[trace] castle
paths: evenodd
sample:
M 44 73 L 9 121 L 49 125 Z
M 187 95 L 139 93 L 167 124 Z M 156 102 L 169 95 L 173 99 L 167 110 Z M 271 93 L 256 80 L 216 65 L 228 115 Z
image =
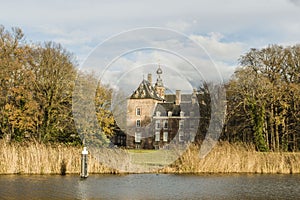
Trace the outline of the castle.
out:
M 195 89 L 193 90 L 192 94 L 181 94 L 181 90 L 176 90 L 176 94 L 167 94 L 163 83 L 162 76 L 163 72 L 160 65 L 156 71 L 157 79 L 154 85 L 152 82 L 152 74 L 148 74 L 146 81 L 144 78 L 137 88 L 127 100 L 126 132 L 126 137 L 121 134 L 116 136 L 114 144 L 124 146 L 128 148 L 155 149 L 167 148 L 171 144 L 185 144 L 189 142 L 193 142 L 196 135 L 199 122 L 199 107 L 197 99 L 197 93 Z

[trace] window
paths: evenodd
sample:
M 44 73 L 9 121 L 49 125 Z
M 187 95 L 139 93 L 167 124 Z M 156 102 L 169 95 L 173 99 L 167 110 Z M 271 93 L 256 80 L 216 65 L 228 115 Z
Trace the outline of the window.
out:
M 166 142 L 168 141 L 168 132 L 164 131 L 166 132 L 163 132 L 163 141 Z
M 194 142 L 195 140 L 196 133 L 195 132 L 191 132 L 190 135 L 190 142 Z
M 192 117 L 194 117 L 194 112 L 192 110 L 190 113 L 191 118 Z
M 158 142 L 160 141 L 160 133 L 161 132 L 157 131 L 155 133 L 155 141 Z
M 136 115 L 139 116 L 141 115 L 141 108 L 137 107 L 139 108 L 136 108 Z
M 158 129 L 160 129 L 160 121 L 158 120 L 156 120 L 155 124 L 155 128 Z
M 160 111 L 156 111 L 156 116 L 161 116 L 161 112 Z
M 141 127 L 141 120 L 136 120 L 136 127 Z
M 193 129 L 195 128 L 195 123 L 192 119 L 190 122 L 190 128 Z
M 184 117 L 184 112 L 182 111 L 180 111 L 180 117 Z
M 183 119 L 182 121 L 181 119 L 179 122 L 179 129 L 183 129 L 184 123 Z
M 184 134 L 181 130 L 179 133 L 179 142 L 185 141 L 184 140 Z
M 136 132 L 135 135 L 135 141 L 136 143 L 140 143 L 141 141 L 141 133 L 140 132 Z
M 166 120 L 165 119 L 163 123 L 164 125 L 164 129 L 167 129 L 168 127 L 168 121 Z

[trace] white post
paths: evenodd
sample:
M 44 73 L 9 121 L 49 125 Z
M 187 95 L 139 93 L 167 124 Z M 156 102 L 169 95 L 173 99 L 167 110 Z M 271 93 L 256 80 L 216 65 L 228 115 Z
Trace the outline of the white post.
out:
M 84 147 L 84 148 L 81 155 L 81 178 L 87 178 L 88 176 L 88 152 L 86 147 Z

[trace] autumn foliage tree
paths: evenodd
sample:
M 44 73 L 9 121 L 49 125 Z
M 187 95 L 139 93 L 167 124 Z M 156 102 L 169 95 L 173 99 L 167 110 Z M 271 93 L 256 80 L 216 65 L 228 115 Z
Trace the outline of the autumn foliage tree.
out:
M 33 44 L 27 43 L 21 29 L 17 28 L 13 28 L 11 32 L 0 26 L 0 137 L 15 141 L 32 140 L 45 142 L 81 143 L 81 142 L 75 126 L 72 109 L 72 96 L 78 71 L 74 57 L 60 45 L 52 42 L 47 42 L 43 44 Z M 109 105 L 105 105 L 103 101 L 109 101 L 111 97 L 111 89 L 107 86 L 103 86 L 99 84 L 95 93 L 94 99 L 96 107 L 98 122 L 104 131 L 106 135 L 111 135 L 114 127 L 114 120 L 109 111 Z M 92 77 L 84 77 L 88 80 Z
M 30 63 L 32 67 L 33 79 L 31 79 L 39 106 L 40 106 L 38 111 L 42 114 L 40 120 L 41 124 L 38 128 L 38 134 L 39 140 L 48 141 L 52 140 L 57 141 L 64 140 L 75 132 L 72 114 L 72 94 L 76 72 L 72 55 L 65 50 L 59 45 L 49 42 L 32 50 L 34 60 Z
M 299 144 L 300 117 L 299 113 L 300 99 L 300 45 L 288 47 L 284 47 L 276 45 L 272 45 L 262 49 L 252 49 L 247 53 L 241 57 L 240 62 L 242 66 L 237 70 L 227 86 L 228 110 L 226 129 L 224 136 L 233 141 L 235 140 L 247 142 L 253 142 L 258 150 L 262 151 L 266 151 L 270 150 L 274 151 L 287 150 L 296 151 L 300 148 Z
M 27 136 L 34 132 L 39 123 L 39 113 L 36 112 L 38 108 L 38 104 L 34 95 L 33 88 L 31 82 L 33 76 L 29 62 L 32 58 L 31 50 L 29 46 L 23 43 L 23 34 L 21 30 L 17 28 L 13 28 L 13 33 L 10 33 L 3 28 L 5 27 L 0 27 L 0 74 L 1 86 L 0 109 L 1 123 L 0 128 L 2 134 L 9 138 L 13 137 L 17 139 Z

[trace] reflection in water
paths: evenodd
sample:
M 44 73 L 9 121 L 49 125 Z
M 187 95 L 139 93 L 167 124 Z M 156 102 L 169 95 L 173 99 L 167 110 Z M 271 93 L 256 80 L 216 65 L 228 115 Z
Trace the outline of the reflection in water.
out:
M 82 179 L 78 176 L 36 176 L 14 175 L 6 175 L 0 176 L 0 199 L 96 199 L 105 199 L 128 200 L 141 199 L 145 200 L 150 199 L 300 199 L 300 175 L 232 175 L 172 175 L 162 174 L 158 175 L 154 174 L 132 174 L 130 175 L 92 175 L 87 179 Z
M 88 190 L 88 183 L 85 181 L 88 179 L 80 179 L 82 180 L 78 181 L 78 186 L 76 192 L 77 193 L 76 198 L 84 200 L 87 200 L 88 198 L 89 191 Z

